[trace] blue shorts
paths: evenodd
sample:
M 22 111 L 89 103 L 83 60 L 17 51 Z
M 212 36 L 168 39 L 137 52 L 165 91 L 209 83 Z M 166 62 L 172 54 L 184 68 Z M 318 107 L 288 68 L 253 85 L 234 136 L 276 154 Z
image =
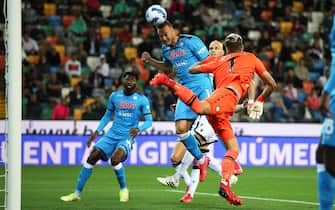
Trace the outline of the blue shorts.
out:
M 109 137 L 105 135 L 103 136 L 102 136 L 94 146 L 97 149 L 103 153 L 103 160 L 106 161 L 111 158 L 112 155 L 114 151 L 115 151 L 118 149 L 122 149 L 125 153 L 125 155 L 122 161 L 122 162 L 126 160 L 132 149 L 132 144 L 135 142 L 130 137 L 126 138 L 128 137 L 123 138 L 124 140 L 117 139 Z
M 325 118 L 323 123 L 322 126 L 321 136 L 322 140 L 321 143 L 324 145 L 335 147 L 335 123 L 334 119 L 329 118 Z
M 193 120 L 197 118 L 198 114 L 192 111 L 191 108 L 184 103 L 179 99 L 178 98 L 176 105 L 175 117 L 175 121 L 180 120 Z M 201 100 L 208 98 L 212 92 L 211 88 L 207 88 L 205 89 L 192 89 L 193 93 Z

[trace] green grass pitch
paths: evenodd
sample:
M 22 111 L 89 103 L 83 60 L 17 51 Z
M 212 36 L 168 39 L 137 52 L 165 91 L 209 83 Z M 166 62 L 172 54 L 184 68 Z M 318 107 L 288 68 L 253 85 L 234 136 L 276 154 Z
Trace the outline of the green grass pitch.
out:
M 170 167 L 126 167 L 127 183 L 130 193 L 130 200 L 126 203 L 120 203 L 118 195 L 119 190 L 114 172 L 111 167 L 96 166 L 91 177 L 83 191 L 81 201 L 69 203 L 62 202 L 59 198 L 62 195 L 70 193 L 74 191 L 77 177 L 81 168 L 77 166 L 68 166 L 66 167 L 23 167 L 22 172 L 22 209 L 27 210 L 47 210 L 51 209 L 64 210 L 93 210 L 98 209 L 121 210 L 125 209 L 132 210 L 171 210 L 180 209 L 205 210 L 218 209 L 223 210 L 232 209 L 255 210 L 301 210 L 318 209 L 316 183 L 316 168 L 270 168 L 244 167 L 244 173 L 239 178 L 239 182 L 233 186 L 233 190 L 242 197 L 244 202 L 242 206 L 238 207 L 231 206 L 222 198 L 217 195 L 219 176 L 210 170 L 206 181 L 199 184 L 198 192 L 191 203 L 180 203 L 179 200 L 182 196 L 186 185 L 182 184 L 175 190 L 159 185 L 156 181 L 156 177 L 172 174 L 174 170 Z

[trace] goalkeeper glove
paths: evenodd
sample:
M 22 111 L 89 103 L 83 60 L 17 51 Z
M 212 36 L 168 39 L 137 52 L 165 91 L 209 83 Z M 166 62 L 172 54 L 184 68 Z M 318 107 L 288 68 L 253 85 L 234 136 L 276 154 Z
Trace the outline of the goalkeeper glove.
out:
M 250 107 L 249 116 L 251 119 L 256 120 L 256 119 L 259 120 L 263 113 L 263 106 L 264 98 L 261 96 L 259 96 L 254 104 Z

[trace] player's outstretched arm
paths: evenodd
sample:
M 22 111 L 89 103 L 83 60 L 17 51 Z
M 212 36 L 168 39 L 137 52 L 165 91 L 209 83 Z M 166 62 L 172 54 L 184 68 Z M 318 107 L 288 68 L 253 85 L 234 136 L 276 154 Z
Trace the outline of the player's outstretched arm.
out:
M 173 72 L 173 68 L 172 65 L 167 64 L 162 61 L 155 59 L 151 57 L 150 53 L 146 52 L 143 52 L 141 56 L 141 58 L 144 62 L 149 64 L 162 71 L 167 74 L 171 74 L 169 73 Z

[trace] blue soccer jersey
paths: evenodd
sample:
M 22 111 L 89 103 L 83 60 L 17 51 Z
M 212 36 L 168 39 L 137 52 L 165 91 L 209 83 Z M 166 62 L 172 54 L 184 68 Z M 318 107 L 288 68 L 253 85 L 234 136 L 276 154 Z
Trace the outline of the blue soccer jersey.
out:
M 190 74 L 189 71 L 190 66 L 191 66 L 197 62 L 204 60 L 209 54 L 207 48 L 200 38 L 192 35 L 184 34 L 180 34 L 177 43 L 173 46 L 162 45 L 162 49 L 163 61 L 168 64 L 172 64 L 175 70 L 177 78 L 179 83 L 187 87 L 192 90 L 198 88 L 202 88 L 206 89 L 212 86 L 211 81 L 208 74 L 202 74 L 204 73 L 196 74 Z
M 111 119 L 113 113 L 114 111 L 114 115 L 113 124 L 106 134 L 108 137 L 120 139 L 124 139 L 129 137 L 129 132 L 130 128 L 139 128 L 139 121 L 142 115 L 151 115 L 151 111 L 149 101 L 146 96 L 142 95 L 138 93 L 134 93 L 128 96 L 124 94 L 123 89 L 118 91 L 114 92 L 110 95 L 106 112 L 104 116 L 101 120 L 97 129 L 100 133 L 103 129 Z
M 330 42 L 331 46 L 331 52 L 332 58 L 330 76 L 328 80 L 323 89 L 326 92 L 330 95 L 329 108 L 333 116 L 335 115 L 335 16 L 333 16 L 333 24 L 329 37 Z

